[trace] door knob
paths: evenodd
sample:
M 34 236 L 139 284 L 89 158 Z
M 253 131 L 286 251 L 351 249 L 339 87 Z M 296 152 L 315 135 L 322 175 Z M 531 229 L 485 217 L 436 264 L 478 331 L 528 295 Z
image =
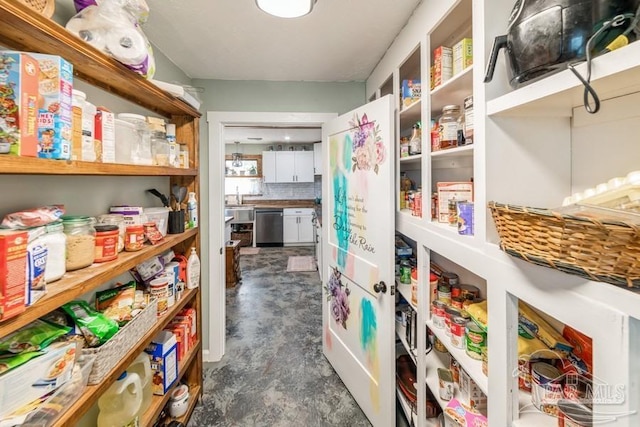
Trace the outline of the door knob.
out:
M 379 292 L 386 293 L 387 289 L 387 288 L 386 284 L 382 281 L 381 281 L 378 283 L 374 284 L 373 288 L 376 293 L 381 293 Z

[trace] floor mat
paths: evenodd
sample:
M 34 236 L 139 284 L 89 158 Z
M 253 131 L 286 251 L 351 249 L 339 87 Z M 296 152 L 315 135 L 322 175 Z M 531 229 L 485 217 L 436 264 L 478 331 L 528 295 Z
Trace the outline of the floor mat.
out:
M 315 259 L 311 256 L 290 256 L 288 259 L 287 272 L 295 272 L 314 271 L 317 269 Z
M 251 247 L 241 247 L 240 250 L 240 255 L 255 255 L 259 253 L 260 252 L 260 248 L 258 246 L 257 248 Z

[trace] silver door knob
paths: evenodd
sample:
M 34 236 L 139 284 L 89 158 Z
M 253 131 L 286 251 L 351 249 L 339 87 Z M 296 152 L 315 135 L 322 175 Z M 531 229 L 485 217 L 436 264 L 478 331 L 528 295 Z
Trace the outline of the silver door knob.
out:
M 386 284 L 382 281 L 381 281 L 378 283 L 374 284 L 373 288 L 376 293 L 386 293 L 387 289 L 387 288 Z

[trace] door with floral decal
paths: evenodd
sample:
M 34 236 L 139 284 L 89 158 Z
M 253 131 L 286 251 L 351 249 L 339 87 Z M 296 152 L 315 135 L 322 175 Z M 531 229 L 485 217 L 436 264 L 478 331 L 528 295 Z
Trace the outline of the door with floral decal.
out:
M 374 426 L 390 426 L 395 424 L 394 347 L 394 272 L 393 267 L 394 215 L 393 192 L 394 188 L 393 99 L 388 95 L 326 123 L 323 127 L 324 150 L 323 175 L 323 249 L 323 352 L 362 409 Z

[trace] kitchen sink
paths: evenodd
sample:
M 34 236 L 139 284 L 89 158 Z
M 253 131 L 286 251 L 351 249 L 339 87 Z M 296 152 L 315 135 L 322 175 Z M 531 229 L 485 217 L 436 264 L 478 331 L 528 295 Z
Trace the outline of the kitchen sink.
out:
M 242 223 L 253 222 L 254 218 L 255 206 L 253 205 L 225 205 L 225 217 L 233 217 L 230 223 Z

